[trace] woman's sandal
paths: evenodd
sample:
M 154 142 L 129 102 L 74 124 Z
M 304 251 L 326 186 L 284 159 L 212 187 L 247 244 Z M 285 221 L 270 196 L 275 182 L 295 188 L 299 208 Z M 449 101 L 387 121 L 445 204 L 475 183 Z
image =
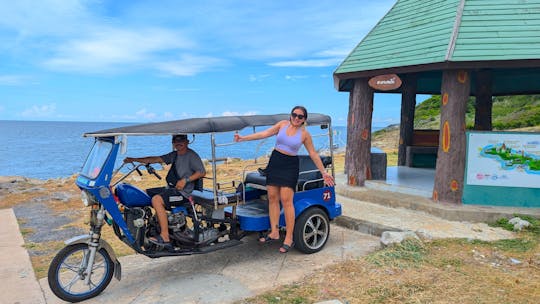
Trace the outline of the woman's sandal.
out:
M 290 249 L 294 246 L 294 242 L 293 242 L 289 245 L 288 245 L 284 243 L 282 245 L 279 249 L 280 254 L 281 253 L 285 253 L 289 252 Z
M 268 244 L 273 242 L 274 241 L 280 240 L 278 239 L 280 238 L 275 238 L 277 239 L 272 238 L 268 235 L 264 236 L 261 236 L 259 239 L 259 243 L 264 244 Z

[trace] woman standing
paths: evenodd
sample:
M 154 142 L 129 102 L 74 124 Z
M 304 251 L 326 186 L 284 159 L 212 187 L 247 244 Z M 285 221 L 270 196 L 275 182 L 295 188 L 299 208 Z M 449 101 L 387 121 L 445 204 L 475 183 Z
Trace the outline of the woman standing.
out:
M 302 106 L 296 106 L 292 109 L 290 119 L 278 122 L 267 130 L 244 136 L 235 133 L 234 139 L 236 142 L 263 139 L 277 134 L 275 146 L 266 169 L 266 182 L 269 204 L 269 212 L 271 231 L 264 237 L 258 240 L 263 243 L 274 241 L 279 239 L 279 223 L 280 209 L 279 205 L 280 199 L 283 206 L 286 225 L 286 233 L 284 241 L 282 245 L 279 249 L 281 253 L 287 253 L 293 245 L 293 237 L 295 218 L 295 212 L 293 202 L 293 198 L 299 175 L 299 161 L 297 155 L 298 151 L 303 143 L 310 157 L 323 176 L 324 183 L 329 186 L 333 186 L 334 182 L 333 177 L 326 171 L 318 154 L 314 148 L 312 138 L 310 134 L 304 126 L 308 116 L 306 108 Z

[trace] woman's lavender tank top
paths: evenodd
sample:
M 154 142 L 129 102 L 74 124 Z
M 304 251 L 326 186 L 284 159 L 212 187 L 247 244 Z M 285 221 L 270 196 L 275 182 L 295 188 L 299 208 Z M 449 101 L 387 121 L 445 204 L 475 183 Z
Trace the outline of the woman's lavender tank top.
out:
M 297 130 L 296 135 L 289 136 L 285 133 L 289 125 L 287 125 L 279 130 L 277 135 L 275 148 L 279 150 L 287 153 L 291 155 L 297 155 L 299 149 L 302 144 L 302 130 Z

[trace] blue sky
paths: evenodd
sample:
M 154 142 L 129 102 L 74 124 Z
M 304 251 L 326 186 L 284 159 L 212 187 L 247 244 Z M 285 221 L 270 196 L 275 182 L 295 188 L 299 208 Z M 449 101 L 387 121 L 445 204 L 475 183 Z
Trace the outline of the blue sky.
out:
M 390 9 L 395 0 L 289 1 L 217 1 L 40 0 L 3 1 L 0 13 L 0 120 L 100 121 L 145 122 L 209 116 L 284 113 L 297 104 L 306 106 L 309 111 L 330 114 L 335 125 L 346 125 L 348 106 L 348 93 L 335 91 L 332 73 L 347 55 Z M 377 94 L 375 98 L 373 124 L 380 127 L 399 122 L 400 95 Z

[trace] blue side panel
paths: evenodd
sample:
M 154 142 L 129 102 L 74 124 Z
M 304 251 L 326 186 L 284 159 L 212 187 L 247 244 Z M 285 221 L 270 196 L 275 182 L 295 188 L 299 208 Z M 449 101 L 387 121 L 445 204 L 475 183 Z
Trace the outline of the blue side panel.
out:
M 325 187 L 296 193 L 294 194 L 295 217 L 297 217 L 307 209 L 315 206 L 325 210 L 331 220 L 341 215 L 342 211 L 341 205 L 335 201 L 335 194 L 334 187 Z M 241 229 L 245 231 L 265 231 L 270 228 L 270 224 L 268 214 L 268 202 L 263 200 L 256 200 L 237 207 L 237 216 L 239 220 Z M 280 214 L 279 226 L 285 226 L 285 219 L 283 209 Z M 231 212 L 229 207 L 226 211 Z
M 335 217 L 340 216 L 342 212 L 340 204 L 335 201 L 335 191 L 334 187 L 324 187 L 311 190 L 300 192 L 295 193 L 294 198 L 295 212 L 296 218 L 303 212 L 307 209 L 311 207 L 316 206 L 326 211 L 330 220 L 334 219 Z
M 505 206 L 518 207 L 531 207 L 540 208 L 540 188 L 504 187 L 483 186 L 473 185 L 466 185 L 463 195 L 462 200 L 464 204 L 475 205 Z
M 130 243 L 132 243 L 135 241 L 128 228 L 126 222 L 125 222 L 121 213 L 118 208 L 118 206 L 113 196 L 110 192 L 108 187 L 101 187 L 97 188 L 87 188 L 87 190 L 91 192 L 94 196 L 98 197 L 100 201 L 111 216 L 113 220 L 122 230 L 125 236 L 126 236 Z
M 142 207 L 151 205 L 151 199 L 146 193 L 146 192 L 132 185 L 122 183 L 117 185 L 116 189 L 116 193 L 121 203 L 128 207 Z
M 267 201 L 261 200 L 254 201 L 248 202 L 246 204 L 238 206 L 236 212 L 240 225 L 240 229 L 247 231 L 265 231 L 270 228 L 270 224 L 268 214 L 268 205 Z M 232 207 L 228 207 L 224 209 L 227 212 L 232 212 Z
M 270 229 L 270 223 L 268 215 L 260 215 L 256 216 L 239 216 L 240 225 L 240 229 L 244 230 L 245 231 L 266 231 Z

